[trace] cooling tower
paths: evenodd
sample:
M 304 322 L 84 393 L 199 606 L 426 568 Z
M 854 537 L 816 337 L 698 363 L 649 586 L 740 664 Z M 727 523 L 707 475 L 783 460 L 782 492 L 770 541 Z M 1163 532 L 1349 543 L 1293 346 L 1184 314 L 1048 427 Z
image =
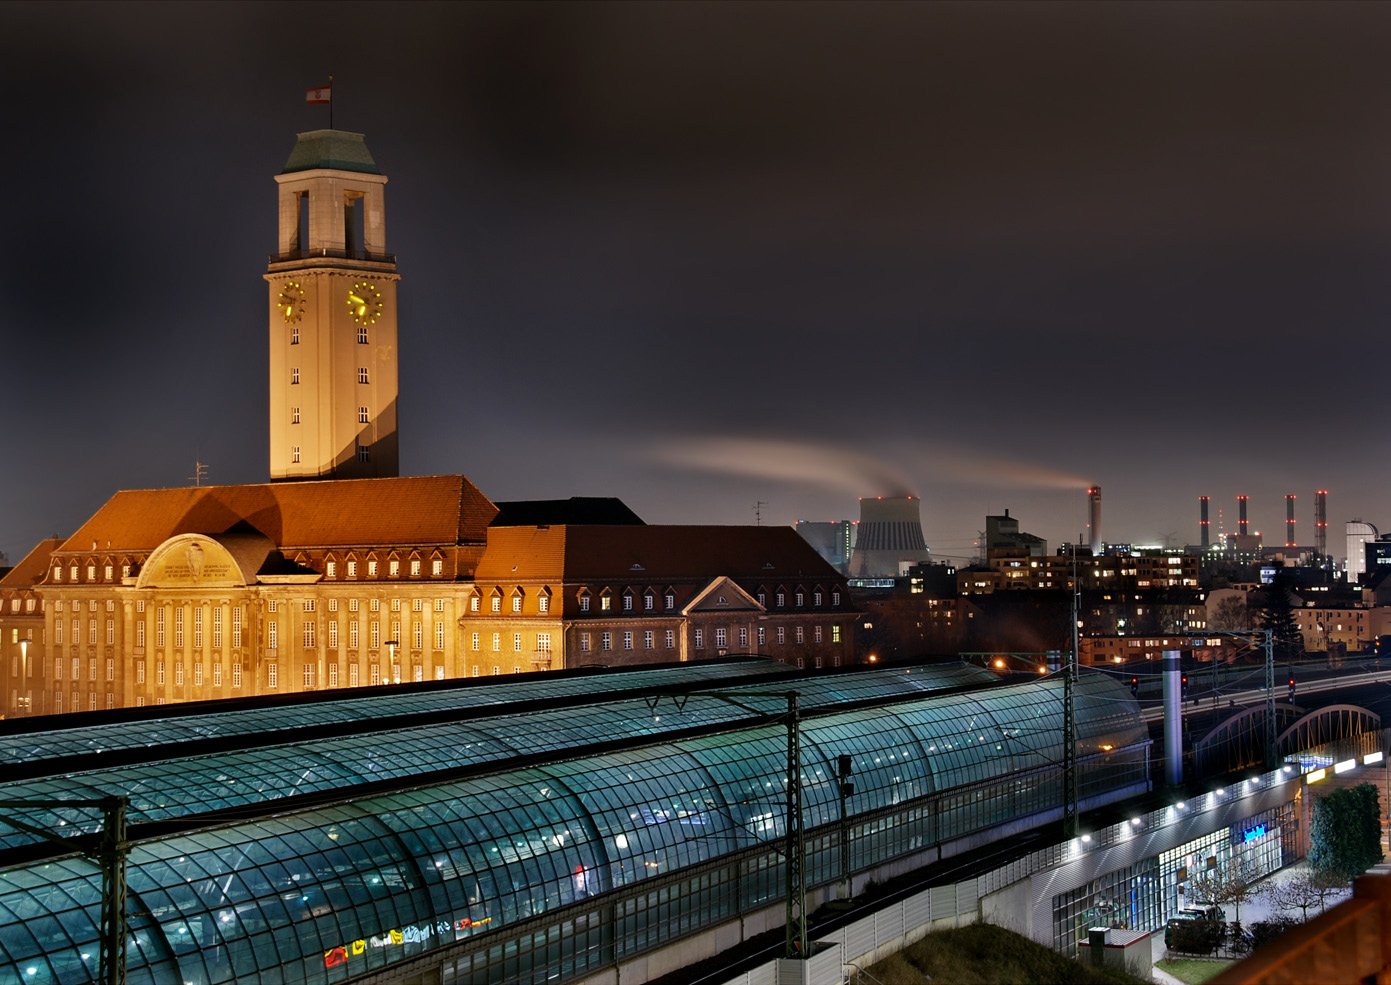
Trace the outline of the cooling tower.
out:
M 920 499 L 915 497 L 860 498 L 861 515 L 850 565 L 850 578 L 892 578 L 900 576 L 911 565 L 928 561 L 930 557 L 922 531 L 920 515 Z

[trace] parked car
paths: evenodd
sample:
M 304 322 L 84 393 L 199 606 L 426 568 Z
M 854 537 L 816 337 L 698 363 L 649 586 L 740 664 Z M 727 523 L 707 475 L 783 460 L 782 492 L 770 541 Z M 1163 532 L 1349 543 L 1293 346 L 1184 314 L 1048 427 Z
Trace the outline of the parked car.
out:
M 1165 947 L 1173 947 L 1173 931 L 1180 924 L 1197 921 L 1206 921 L 1214 923 L 1220 923 L 1225 921 L 1225 911 L 1216 906 L 1208 907 L 1182 907 L 1175 916 L 1168 921 L 1165 930 Z

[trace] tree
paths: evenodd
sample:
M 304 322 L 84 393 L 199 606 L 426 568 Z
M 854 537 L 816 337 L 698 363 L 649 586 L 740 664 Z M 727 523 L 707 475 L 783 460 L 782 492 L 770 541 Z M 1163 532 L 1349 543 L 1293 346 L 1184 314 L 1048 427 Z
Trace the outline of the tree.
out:
M 1289 579 L 1282 571 L 1278 571 L 1266 592 L 1266 604 L 1262 610 L 1261 629 L 1271 631 L 1273 640 L 1276 659 L 1290 659 L 1304 653 L 1303 638 L 1294 615 L 1290 595 Z
M 1321 876 L 1340 880 L 1344 885 L 1382 860 L 1379 799 L 1376 787 L 1369 783 L 1363 783 L 1348 789 L 1336 789 L 1315 800 L 1310 835 L 1309 863 L 1311 870 Z
M 1212 623 L 1214 629 L 1224 631 L 1237 631 L 1250 630 L 1252 623 L 1251 614 L 1244 597 L 1232 595 L 1222 598 L 1215 606 Z
M 1227 868 L 1206 871 L 1195 878 L 1190 885 L 1189 894 L 1195 901 L 1212 906 L 1224 906 L 1229 904 L 1233 906 L 1236 922 L 1240 924 L 1240 904 L 1251 901 L 1258 889 L 1234 859 Z
M 1301 911 L 1301 919 L 1306 922 L 1308 918 L 1307 910 L 1312 906 L 1318 906 L 1320 913 L 1335 895 L 1345 888 L 1345 883 L 1337 877 L 1311 871 L 1304 871 L 1293 877 L 1279 882 L 1272 882 L 1266 892 L 1271 905 L 1281 910 L 1290 911 L 1297 909 Z

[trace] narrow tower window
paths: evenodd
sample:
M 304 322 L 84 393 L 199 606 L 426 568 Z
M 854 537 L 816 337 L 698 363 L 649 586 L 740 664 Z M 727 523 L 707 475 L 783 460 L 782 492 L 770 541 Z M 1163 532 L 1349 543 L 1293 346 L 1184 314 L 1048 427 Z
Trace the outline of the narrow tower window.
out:
M 296 406 L 291 408 L 291 424 L 300 424 L 300 408 Z
M 364 406 L 359 406 L 359 423 L 369 423 L 370 420 L 368 407 Z
M 358 334 L 357 339 L 359 344 L 368 344 L 368 329 L 366 325 L 360 325 L 358 328 Z
M 360 367 L 358 370 L 358 382 L 361 384 L 366 384 L 369 382 L 368 371 L 367 367 Z M 294 370 L 295 376 L 294 382 L 298 383 L 298 369 Z
M 300 372 L 298 367 L 293 367 L 291 371 L 291 384 L 299 384 L 300 380 Z

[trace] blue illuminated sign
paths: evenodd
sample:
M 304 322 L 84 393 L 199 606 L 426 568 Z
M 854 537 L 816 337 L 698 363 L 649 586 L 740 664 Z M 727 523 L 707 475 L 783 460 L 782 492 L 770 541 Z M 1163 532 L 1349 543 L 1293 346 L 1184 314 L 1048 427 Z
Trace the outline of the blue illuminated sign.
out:
M 1244 842 L 1250 842 L 1256 840 L 1267 834 L 1266 825 L 1258 825 L 1251 829 L 1246 830 L 1243 834 Z

